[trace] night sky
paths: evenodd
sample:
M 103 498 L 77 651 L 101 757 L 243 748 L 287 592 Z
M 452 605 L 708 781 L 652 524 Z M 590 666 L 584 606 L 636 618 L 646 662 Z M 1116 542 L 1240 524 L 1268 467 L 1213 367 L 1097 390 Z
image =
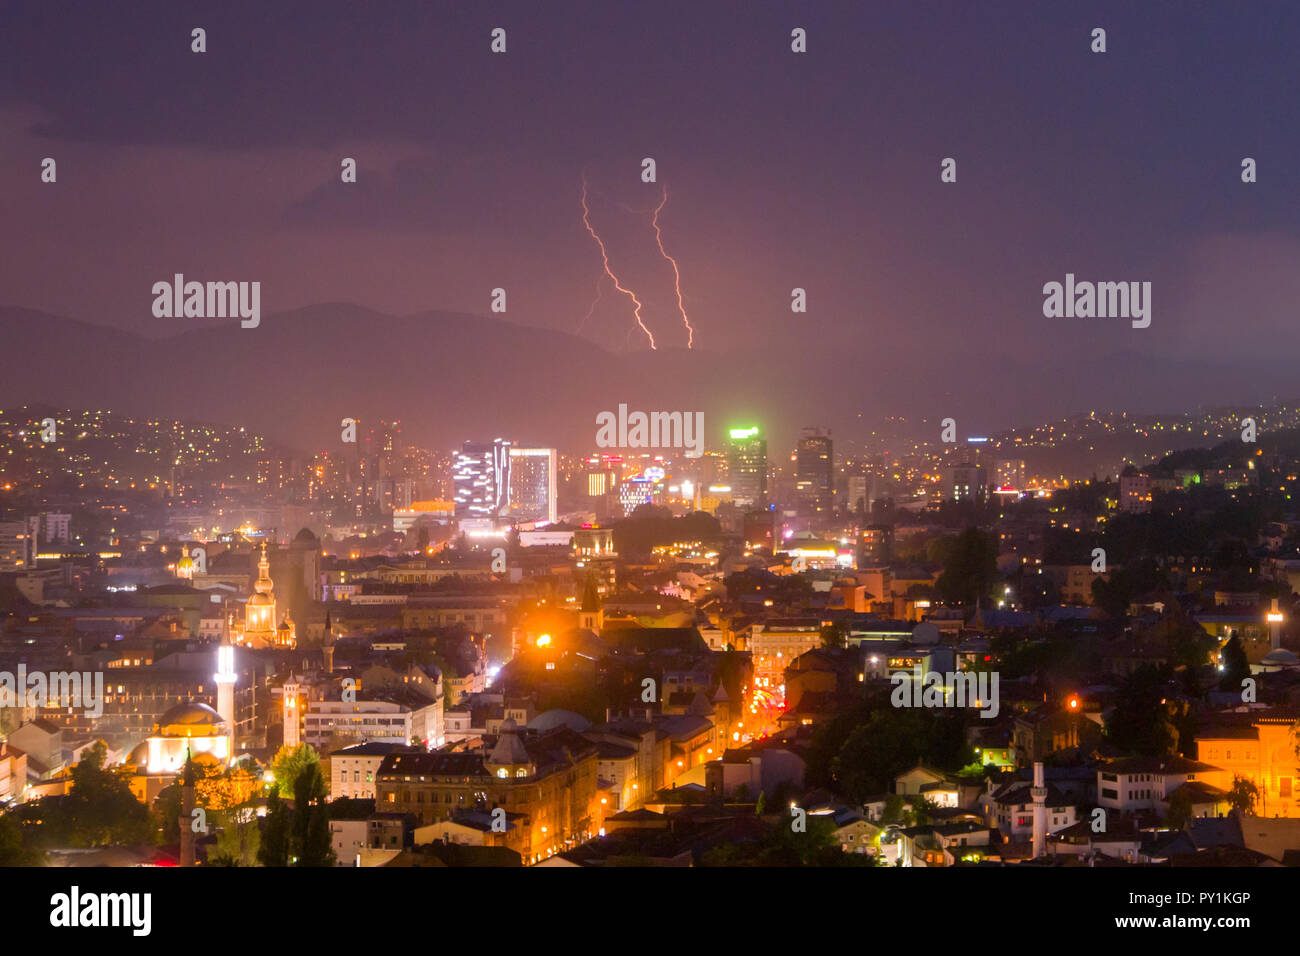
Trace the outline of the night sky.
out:
M 837 352 L 845 342 L 881 363 L 924 365 L 931 356 L 1028 364 L 1132 352 L 1166 361 L 1214 359 L 1242 378 L 1253 363 L 1277 366 L 1300 344 L 1294 306 L 1300 286 L 1299 6 L 1293 2 L 1045 3 L 338 3 L 6 4 L 0 12 L 0 202 L 4 223 L 0 301 L 158 337 L 183 331 L 185 320 L 153 318 L 151 285 L 179 271 L 196 280 L 261 280 L 264 313 L 341 300 L 397 315 L 436 309 L 486 314 L 492 287 L 508 289 L 508 322 L 580 334 L 608 350 L 646 349 L 627 300 L 604 281 L 593 313 L 601 259 L 579 216 L 581 174 L 590 180 L 592 220 L 606 240 L 616 272 L 645 302 L 644 318 L 666 351 L 687 344 L 668 265 L 655 246 L 649 211 L 670 191 L 661 219 L 665 248 L 677 258 L 697 349 Z M 1042 286 L 1070 272 L 1082 279 L 1152 281 L 1153 324 L 1141 331 L 1120 320 L 1044 319 Z M 357 158 L 359 183 L 340 184 L 340 159 Z M 791 314 L 790 289 L 808 289 L 809 313 Z M 40 183 L 40 160 L 57 158 L 58 184 Z M 489 53 L 489 32 L 507 29 L 508 53 Z M 658 185 L 639 181 L 644 156 L 658 161 Z M 790 30 L 807 29 L 809 53 L 790 52 Z M 957 159 L 957 183 L 940 183 L 940 159 Z M 1244 156 L 1259 161 L 1258 183 L 1240 182 Z M 207 29 L 207 53 L 190 53 L 192 27 Z M 1106 28 L 1108 53 L 1090 52 L 1090 31 Z

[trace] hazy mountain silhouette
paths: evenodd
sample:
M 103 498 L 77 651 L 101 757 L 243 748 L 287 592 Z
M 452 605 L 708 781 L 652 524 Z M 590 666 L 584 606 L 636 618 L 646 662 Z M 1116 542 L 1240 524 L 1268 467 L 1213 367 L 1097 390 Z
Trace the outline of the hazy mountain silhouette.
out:
M 632 410 L 704 411 L 708 441 L 715 445 L 731 424 L 760 421 L 775 438 L 774 458 L 803 424 L 830 424 L 841 438 L 869 432 L 886 415 L 957 417 L 961 434 L 1041 421 L 1090 410 L 1175 411 L 1200 405 L 1248 403 L 1289 394 L 1291 377 L 1283 361 L 1265 369 L 1169 360 L 1127 353 L 1085 362 L 1059 360 L 1034 366 L 966 352 L 897 354 L 876 352 L 869 341 L 802 342 L 793 329 L 787 341 L 744 341 L 728 351 L 609 352 L 580 337 L 485 316 L 435 311 L 400 317 L 334 302 L 263 317 L 257 329 L 241 329 L 237 320 L 192 326 L 164 339 L 148 339 L 103 326 L 20 308 L 0 308 L 0 347 L 7 359 L 0 385 L 0 406 L 45 402 L 63 406 L 112 409 L 138 417 L 166 417 L 245 425 L 298 448 L 327 447 L 338 440 L 340 418 L 400 418 L 410 440 L 445 448 L 464 440 L 500 437 L 576 449 L 593 446 L 596 414 L 626 402 Z

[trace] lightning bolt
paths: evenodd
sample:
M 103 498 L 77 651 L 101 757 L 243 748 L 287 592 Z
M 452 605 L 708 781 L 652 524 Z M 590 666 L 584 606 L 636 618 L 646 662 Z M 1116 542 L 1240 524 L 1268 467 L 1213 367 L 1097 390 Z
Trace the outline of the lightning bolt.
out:
M 588 311 L 579 323 L 577 328 L 580 332 L 592 316 L 601 299 L 601 279 L 604 276 L 598 276 L 596 284 L 596 295 Z
M 688 349 L 693 348 L 693 340 L 694 330 L 687 316 L 684 306 L 682 292 L 680 286 L 680 273 L 677 261 L 666 252 L 662 240 L 661 229 L 659 225 L 659 215 L 668 200 L 668 192 L 666 186 L 663 186 L 663 197 L 659 205 L 655 208 L 652 221 L 660 252 L 672 265 L 675 278 L 675 288 L 679 310 L 688 333 Z
M 590 209 L 587 202 L 588 184 L 584 173 L 582 180 L 582 198 L 583 222 L 586 228 L 600 248 L 604 269 L 613 282 L 617 290 L 629 296 L 634 304 L 634 317 L 637 324 L 646 335 L 652 350 L 658 350 L 654 337 L 641 318 L 642 303 L 630 289 L 624 287 L 611 269 L 605 245 L 591 224 L 589 216 Z

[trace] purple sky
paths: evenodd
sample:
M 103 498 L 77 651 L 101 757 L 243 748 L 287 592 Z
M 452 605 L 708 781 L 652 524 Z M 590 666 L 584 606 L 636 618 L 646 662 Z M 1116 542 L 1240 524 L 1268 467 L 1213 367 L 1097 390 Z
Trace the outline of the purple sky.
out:
M 1300 291 L 1300 131 L 1294 45 L 1300 14 L 1295 3 L 792 3 L 312 3 L 7 4 L 0 14 L 0 201 L 4 222 L 0 301 L 160 336 L 179 332 L 185 320 L 153 318 L 151 285 L 180 271 L 197 280 L 261 280 L 264 313 L 338 300 L 399 314 L 436 309 L 486 313 L 492 287 L 507 288 L 510 322 L 575 332 L 602 276 L 598 251 L 579 219 L 580 174 L 588 171 L 593 217 L 620 277 L 645 301 L 644 319 L 666 348 L 686 345 L 668 263 L 659 255 L 646 211 L 671 192 L 661 219 L 666 247 L 677 258 L 698 348 L 834 349 L 845 339 L 868 343 L 884 361 L 916 359 L 924 351 L 1033 363 L 1045 355 L 1095 357 L 1122 350 L 1163 357 L 1274 363 L 1300 345 L 1294 304 Z M 1125 321 L 1044 319 L 1041 286 L 1069 272 L 1088 279 L 1153 282 L 1153 326 L 1135 331 Z M 608 349 L 644 349 L 628 302 L 607 283 L 582 334 Z M 658 160 L 659 186 L 640 183 L 641 157 Z M 808 289 L 809 314 L 790 314 L 790 289 Z M 1241 157 L 1259 160 L 1259 183 L 1240 183 Z M 359 183 L 339 182 L 342 157 L 358 159 Z M 809 53 L 790 53 L 790 29 L 807 28 Z M 1092 27 L 1107 28 L 1109 53 L 1089 52 Z M 489 30 L 508 30 L 508 53 L 489 53 Z M 39 182 L 42 157 L 57 158 L 58 184 Z M 939 182 L 939 161 L 957 158 L 958 183 Z M 207 29 L 208 53 L 190 53 L 191 27 Z

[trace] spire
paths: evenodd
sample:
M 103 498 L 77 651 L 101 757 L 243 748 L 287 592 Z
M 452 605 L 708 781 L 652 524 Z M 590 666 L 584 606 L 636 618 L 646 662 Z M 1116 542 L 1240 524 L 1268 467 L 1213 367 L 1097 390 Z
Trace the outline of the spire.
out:
M 601 611 L 602 607 L 594 574 L 588 573 L 583 596 L 581 611 L 591 613 L 597 612 Z
M 261 554 L 258 566 L 259 575 L 255 587 L 255 592 L 269 595 L 273 589 L 273 583 L 269 575 L 269 560 L 267 555 L 266 544 L 264 540 L 261 545 Z
M 190 750 L 187 746 L 186 758 L 181 777 L 182 790 L 181 813 L 178 821 L 180 834 L 180 865 L 184 867 L 193 867 L 196 861 L 194 824 L 193 820 L 195 805 L 195 785 L 198 775 Z

